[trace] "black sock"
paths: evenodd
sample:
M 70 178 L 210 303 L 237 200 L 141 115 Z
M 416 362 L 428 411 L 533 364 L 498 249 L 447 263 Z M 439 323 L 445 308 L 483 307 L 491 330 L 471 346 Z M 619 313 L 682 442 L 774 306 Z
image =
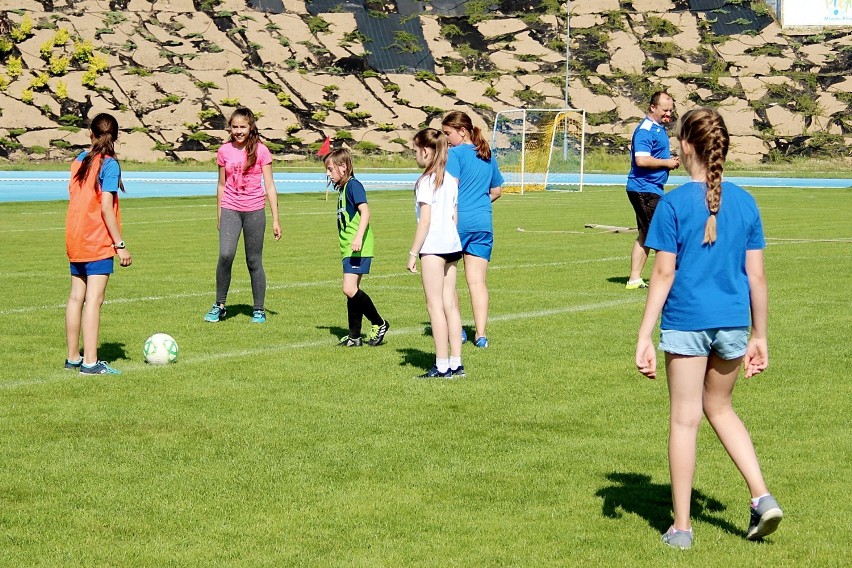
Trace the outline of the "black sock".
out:
M 349 328 L 349 337 L 353 339 L 360 337 L 361 334 L 362 318 L 363 313 L 358 298 L 357 292 L 356 295 L 347 299 L 348 322 Z
M 384 323 L 384 319 L 380 316 L 369 295 L 362 290 L 359 289 L 353 299 L 359 299 L 361 312 L 373 325 L 380 325 Z

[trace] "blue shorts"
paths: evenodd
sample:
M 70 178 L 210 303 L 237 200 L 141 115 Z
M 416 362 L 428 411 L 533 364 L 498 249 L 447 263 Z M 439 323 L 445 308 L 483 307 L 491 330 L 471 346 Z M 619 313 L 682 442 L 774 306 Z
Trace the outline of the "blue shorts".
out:
M 484 231 L 476 231 L 472 232 L 459 232 L 463 253 L 472 255 L 490 261 L 493 247 L 493 233 Z
M 736 359 L 745 355 L 749 334 L 749 327 L 738 327 L 736 328 L 725 328 L 695 331 L 661 330 L 659 348 L 668 353 L 689 356 L 709 356 L 712 351 L 723 359 L 728 360 Z
M 70 262 L 70 272 L 72 276 L 108 275 L 114 273 L 114 268 L 113 257 L 109 257 L 109 258 L 101 260 L 86 262 Z
M 369 274 L 371 265 L 372 257 L 346 257 L 342 259 L 343 270 L 344 274 Z

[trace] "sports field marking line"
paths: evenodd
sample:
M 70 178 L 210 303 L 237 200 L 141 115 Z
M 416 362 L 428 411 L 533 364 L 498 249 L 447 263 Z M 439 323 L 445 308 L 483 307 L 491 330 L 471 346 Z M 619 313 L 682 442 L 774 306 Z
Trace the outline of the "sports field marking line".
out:
M 813 239 L 777 238 L 767 237 L 765 240 L 771 245 L 790 244 L 813 243 L 817 243 L 821 242 L 828 243 L 852 243 L 852 237 L 848 238 L 830 239 Z M 771 242 L 776 241 L 778 242 Z
M 350 349 L 336 347 L 336 339 L 319 339 L 259 348 L 202 354 L 194 357 L 180 357 L 175 365 L 182 366 L 200 364 L 207 364 L 211 361 L 239 357 L 251 357 L 289 350 L 324 347 L 331 349 Z M 569 306 L 494 316 L 490 318 L 490 322 L 508 322 L 526 319 L 533 319 L 616 307 L 643 302 L 645 295 L 575 306 Z M 90 376 L 83 376 L 76 372 L 57 369 L 54 376 L 0 384 L 0 389 L 10 389 L 18 387 L 37 385 L 83 377 L 86 380 L 90 380 Z M 156 371 L 159 367 L 141 363 L 128 362 L 127 364 L 121 363 L 116 365 L 126 374 L 139 372 Z M 399 328 L 391 328 L 388 338 L 424 333 L 424 325 Z M 110 376 L 103 376 L 111 380 L 120 380 L 122 377 Z M 368 345 L 360 349 L 372 349 Z M 209 325 L 200 321 L 198 325 Z

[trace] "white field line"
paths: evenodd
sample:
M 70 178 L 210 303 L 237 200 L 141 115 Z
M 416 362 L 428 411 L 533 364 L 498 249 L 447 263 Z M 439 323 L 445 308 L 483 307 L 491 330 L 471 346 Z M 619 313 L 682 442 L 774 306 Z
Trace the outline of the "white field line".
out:
M 211 291 L 207 290 L 202 292 L 187 292 L 183 293 L 123 298 L 108 299 L 104 301 L 104 305 L 123 304 L 130 304 L 155 301 L 167 301 L 209 296 Z M 623 256 L 594 259 L 588 259 L 536 264 L 493 266 L 489 270 L 522 269 L 532 269 L 544 267 L 554 267 L 567 265 L 584 264 L 594 262 L 623 261 L 630 257 Z M 311 287 L 340 286 L 340 279 L 320 280 L 309 282 L 297 282 L 267 286 L 267 291 L 294 289 Z M 0 315 L 6 315 L 32 313 L 37 311 L 64 310 L 67 304 L 50 304 L 7 309 L 0 310 Z M 407 271 L 381 275 L 370 275 L 369 281 L 373 281 L 401 277 L 409 278 L 413 275 Z M 251 288 L 231 288 L 229 294 L 235 294 L 249 292 Z M 417 286 L 421 285 L 419 275 L 417 279 Z
M 181 356 L 177 365 L 184 366 L 198 364 L 208 365 L 211 361 L 239 357 L 252 357 L 289 350 L 327 347 L 331 349 L 337 349 L 333 338 L 327 337 L 322 339 L 290 343 L 253 349 L 245 349 L 202 354 L 187 357 Z M 643 302 L 645 295 L 632 295 L 626 298 L 587 304 L 508 314 L 503 314 L 489 318 L 491 322 L 508 322 L 520 320 L 542 318 L 580 312 L 606 309 Z M 62 381 L 82 377 L 77 372 L 58 370 L 47 376 L 5 383 L 0 383 L 0 390 Z M 141 363 L 120 364 L 123 373 L 133 373 L 155 371 L 157 367 Z M 424 329 L 422 325 L 402 328 L 392 328 L 391 337 L 422 334 Z M 121 377 L 107 376 L 111 380 L 119 380 Z M 91 380 L 89 376 L 83 380 Z

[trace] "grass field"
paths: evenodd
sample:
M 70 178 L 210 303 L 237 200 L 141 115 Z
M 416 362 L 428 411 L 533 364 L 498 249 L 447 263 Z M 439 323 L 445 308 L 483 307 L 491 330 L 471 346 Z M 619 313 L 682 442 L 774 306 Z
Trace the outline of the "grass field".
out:
M 583 228 L 586 223 L 627 226 L 635 222 L 622 188 L 594 188 L 585 192 L 507 196 L 495 204 L 496 251 L 489 274 L 492 302 L 489 350 L 464 349 L 465 380 L 429 382 L 412 378 L 432 365 L 433 350 L 419 278 L 404 271 L 414 225 L 410 192 L 376 192 L 370 196 L 379 253 L 363 284 L 392 326 L 384 346 L 349 350 L 332 347 L 346 329 L 333 203 L 317 195 L 282 196 L 283 241 L 266 243 L 268 324 L 250 326 L 251 293 L 241 253 L 235 264 L 227 320 L 215 325 L 201 322 L 213 301 L 217 242 L 214 200 L 205 198 L 123 200 L 124 236 L 135 262 L 112 276 L 103 312 L 100 353 L 124 374 L 86 379 L 64 369 L 64 308 L 69 280 L 64 249 L 64 202 L 0 204 L 0 263 L 5 294 L 0 310 L 0 429 L 0 566 L 632 566 L 849 566 L 852 510 L 850 472 L 850 270 L 852 266 L 852 190 L 756 190 L 768 238 L 767 267 L 770 289 L 770 369 L 737 387 L 735 405 L 752 432 L 768 483 L 787 514 L 778 532 L 762 544 L 744 541 L 749 494 L 708 425 L 701 427 L 693 509 L 696 541 L 692 551 L 672 551 L 658 541 L 671 519 L 666 449 L 667 393 L 664 380 L 649 381 L 634 371 L 633 350 L 645 293 L 623 290 L 634 233 L 611 234 Z M 172 334 L 181 346 L 179 363 L 158 369 L 142 362 L 144 338 L 158 330 Z M 470 325 L 468 298 L 462 285 L 463 316 Z

